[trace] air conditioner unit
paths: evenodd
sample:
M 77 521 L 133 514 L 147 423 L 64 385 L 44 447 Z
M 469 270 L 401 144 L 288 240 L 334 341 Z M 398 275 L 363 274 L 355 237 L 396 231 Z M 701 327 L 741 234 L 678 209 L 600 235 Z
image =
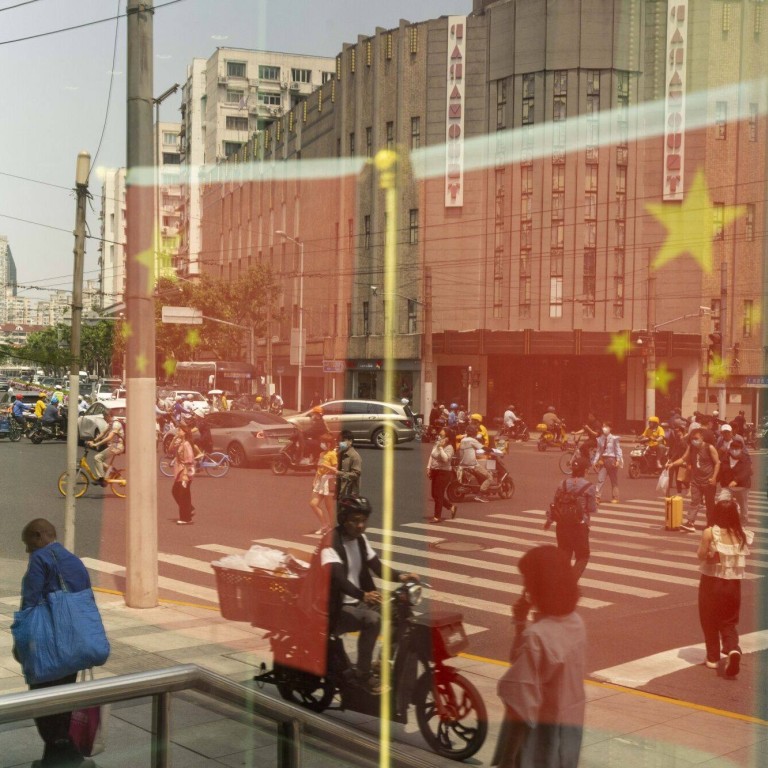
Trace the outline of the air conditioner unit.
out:
M 301 85 L 301 83 L 296 81 L 292 82 L 291 81 L 290 88 L 292 90 L 299 90 Z
M 281 82 L 280 86 L 282 90 L 287 90 L 288 88 L 288 82 L 284 81 L 282 82 Z
M 218 84 L 222 85 L 226 85 L 227 83 L 227 77 L 219 74 L 218 79 Z

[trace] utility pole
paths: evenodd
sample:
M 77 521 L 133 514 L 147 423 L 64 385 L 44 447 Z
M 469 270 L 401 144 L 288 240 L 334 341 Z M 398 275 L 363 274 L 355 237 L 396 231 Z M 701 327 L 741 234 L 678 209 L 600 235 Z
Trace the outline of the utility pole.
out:
M 719 368 L 720 378 L 720 384 L 718 390 L 718 408 L 721 420 L 726 418 L 726 390 L 727 386 L 726 379 L 726 368 L 725 364 L 726 356 L 726 350 L 730 348 L 728 341 L 731 335 L 727 333 L 727 262 L 724 257 L 721 263 L 720 317 L 721 357 Z
M 145 459 L 155 453 L 154 405 L 156 396 L 155 361 L 155 324 L 153 292 L 155 275 L 154 235 L 155 225 L 153 154 L 153 5 L 146 0 L 127 0 L 127 141 L 126 207 L 127 211 L 126 246 L 126 317 L 128 333 L 126 361 L 127 413 L 130 435 L 127 441 L 127 475 L 130 484 L 127 497 L 126 544 L 126 602 L 129 607 L 147 608 L 156 606 L 158 601 L 157 538 L 157 496 L 156 463 Z
M 655 415 L 656 407 L 655 389 L 656 381 L 656 349 L 655 342 L 656 320 L 655 281 L 649 259 L 649 269 L 647 293 L 647 319 L 649 337 L 647 347 L 646 384 L 646 422 L 650 416 Z
M 424 382 L 423 397 L 420 410 L 426 415 L 431 408 L 434 396 L 432 371 L 433 359 L 432 332 L 432 278 L 431 267 L 426 266 L 424 272 L 424 305 L 423 350 Z
M 79 382 L 81 342 L 81 328 L 86 212 L 86 204 L 88 197 L 88 181 L 90 170 L 91 156 L 86 150 L 78 154 L 76 169 L 76 187 L 77 203 L 76 208 L 73 281 L 71 323 L 69 393 L 67 427 L 67 478 L 64 523 L 64 547 L 74 552 L 75 542 L 75 484 L 77 473 L 77 458 Z

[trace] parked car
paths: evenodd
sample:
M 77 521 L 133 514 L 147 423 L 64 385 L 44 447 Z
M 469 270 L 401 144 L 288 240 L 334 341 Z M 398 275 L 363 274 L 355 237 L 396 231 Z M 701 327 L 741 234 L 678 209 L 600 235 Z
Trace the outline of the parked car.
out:
M 384 448 L 392 439 L 397 443 L 412 441 L 416 438 L 415 419 L 409 405 L 368 400 L 335 400 L 323 404 L 323 417 L 330 430 L 337 436 L 343 430 L 351 431 L 356 442 L 369 442 L 378 448 Z M 302 426 L 310 421 L 311 409 L 303 413 L 288 417 L 288 421 Z
M 192 395 L 192 404 L 193 410 L 200 411 L 207 415 L 211 410 L 210 402 L 199 392 L 190 390 L 160 390 L 158 393 L 158 398 L 165 400 L 168 407 L 171 408 L 175 400 L 176 396 L 180 396 L 186 400 L 188 395 Z
M 78 442 L 82 443 L 92 440 L 106 429 L 114 417 L 125 419 L 126 415 L 126 399 L 112 399 L 93 403 L 78 419 Z
M 271 459 L 278 454 L 295 436 L 297 428 L 282 417 L 260 411 L 222 411 L 211 413 L 205 417 L 205 422 L 210 428 L 214 450 L 228 453 L 232 466 L 243 467 L 250 463 Z
M 93 390 L 92 399 L 102 401 L 114 398 L 113 392 L 122 386 L 122 382 L 118 379 L 105 379 L 100 381 Z

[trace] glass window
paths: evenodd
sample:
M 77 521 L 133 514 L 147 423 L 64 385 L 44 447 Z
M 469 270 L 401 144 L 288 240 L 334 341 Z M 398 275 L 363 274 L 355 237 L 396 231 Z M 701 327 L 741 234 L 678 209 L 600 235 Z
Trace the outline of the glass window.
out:
M 758 129 L 758 107 L 757 103 L 749 103 L 749 122 L 748 126 L 749 134 L 749 141 L 753 142 L 757 141 Z
M 549 318 L 561 318 L 563 307 L 563 277 L 550 277 L 550 283 Z
M 723 101 L 717 101 L 715 111 L 715 139 L 722 140 L 726 139 L 727 113 L 727 102 Z
M 355 153 L 355 134 L 354 132 L 350 132 L 349 137 L 349 151 L 350 155 L 354 155 Z
M 246 62 L 238 62 L 228 61 L 227 64 L 227 74 L 229 77 L 233 77 L 246 78 Z
M 281 71 L 279 66 L 261 65 L 259 67 L 259 79 L 274 81 L 279 81 Z
M 249 126 L 247 117 L 229 116 L 226 116 L 226 128 L 229 130 L 243 130 L 247 131 Z
M 553 192 L 564 192 L 565 176 L 565 167 L 562 165 L 553 165 L 552 170 L 552 188 Z
M 506 113 L 507 91 L 507 84 L 506 80 L 499 80 L 496 84 L 497 113 L 496 129 L 500 130 L 506 127 Z
M 371 245 L 371 215 L 364 215 L 364 247 L 367 251 Z
M 407 302 L 408 322 L 408 333 L 412 334 L 417 332 L 417 301 L 409 299 Z
M 258 95 L 258 99 L 260 103 L 265 105 L 272 106 L 279 106 L 281 103 L 281 95 L 278 93 L 260 92 Z
M 163 144 L 169 145 L 178 146 L 179 142 L 179 134 L 170 132 L 163 132 Z
M 394 149 L 394 122 L 388 121 L 386 124 L 386 149 L 390 150 Z
M 713 239 L 723 239 L 724 233 L 724 203 L 716 202 L 713 205 Z
M 418 209 L 411 209 L 409 212 L 409 244 L 413 245 L 419 243 L 419 213 Z
M 753 330 L 754 310 L 753 300 L 745 300 L 743 306 L 743 323 L 742 334 L 744 338 L 751 338 Z
M 232 104 L 240 104 L 242 101 L 244 104 L 244 97 L 245 95 L 243 90 L 235 89 L 227 89 L 226 98 L 226 102 Z
M 366 145 L 366 157 L 372 157 L 373 153 L 372 127 L 366 127 L 365 131 Z
M 311 69 L 291 68 L 291 81 L 295 82 L 304 83 L 312 83 L 312 73 Z
M 420 139 L 420 117 L 416 116 L 417 117 L 411 117 L 411 149 L 419 149 L 421 144 Z
M 525 74 L 523 77 L 522 100 L 522 125 L 534 124 L 534 108 L 535 86 L 535 74 Z
M 746 208 L 745 225 L 745 239 L 748 241 L 754 241 L 755 221 L 755 204 L 747 204 Z

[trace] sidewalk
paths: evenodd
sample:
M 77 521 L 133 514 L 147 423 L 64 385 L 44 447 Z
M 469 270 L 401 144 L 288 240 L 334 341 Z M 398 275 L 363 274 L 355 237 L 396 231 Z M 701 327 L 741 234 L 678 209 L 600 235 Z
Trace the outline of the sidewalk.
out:
M 589 681 L 586 686 L 588 700 L 586 728 L 581 767 L 682 768 L 689 766 L 743 766 L 747 768 L 768 764 L 768 727 L 717 712 Z M 262 632 L 246 623 L 226 621 L 217 612 L 190 605 L 166 602 L 151 610 L 127 609 L 121 596 L 99 592 L 97 598 L 112 646 L 109 662 L 95 673 L 99 677 L 163 668 L 182 663 L 196 664 L 248 685 L 262 660 L 271 666 L 271 654 Z M 191 768 L 206 766 L 270 766 L 276 764 L 273 735 L 257 730 L 239 718 L 237 712 L 192 692 L 173 696 L 172 719 L 173 764 Z M 95 759 L 102 768 L 133 768 L 149 764 L 151 702 L 145 698 L 111 707 L 105 752 Z M 18 587 L 25 563 L 0 559 L 0 695 L 27 689 L 11 653 L 10 623 L 18 602 Z M 468 764 L 488 766 L 495 747 L 501 710 L 495 684 L 506 668 L 503 664 L 466 655 L 454 661 L 480 690 L 489 712 L 489 735 L 483 748 Z M 0 726 L 0 766 L 27 766 L 42 753 L 41 742 L 31 721 Z M 437 767 L 448 762 L 427 750 L 414 719 L 406 726 L 392 725 L 393 736 L 418 750 Z M 327 715 L 375 735 L 379 721 L 361 714 L 335 712 Z M 340 762 L 312 754 L 312 766 L 338 766 Z M 273 686 L 266 686 L 263 692 L 277 696 Z

